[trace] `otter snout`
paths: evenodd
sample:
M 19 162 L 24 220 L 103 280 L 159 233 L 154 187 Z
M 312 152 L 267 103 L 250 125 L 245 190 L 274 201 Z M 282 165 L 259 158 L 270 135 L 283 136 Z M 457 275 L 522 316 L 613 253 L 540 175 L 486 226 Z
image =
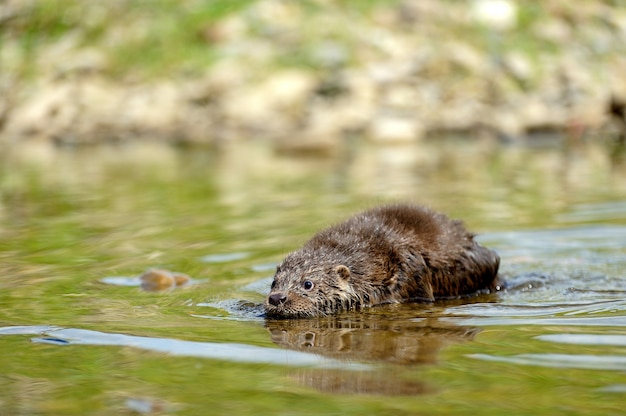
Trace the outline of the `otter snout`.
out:
M 278 293 L 274 293 L 269 295 L 268 299 L 268 303 L 274 306 L 279 306 L 285 303 L 287 299 L 287 295 L 283 293 L 279 292 Z

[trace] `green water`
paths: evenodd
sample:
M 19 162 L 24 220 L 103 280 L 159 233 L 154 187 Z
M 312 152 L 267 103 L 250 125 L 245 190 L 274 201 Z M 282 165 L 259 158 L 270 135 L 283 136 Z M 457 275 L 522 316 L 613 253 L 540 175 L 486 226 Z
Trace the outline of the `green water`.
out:
M 252 143 L 215 149 L 178 149 L 155 145 L 56 150 L 39 145 L 4 151 L 0 161 L 0 415 L 219 414 L 247 415 L 370 414 L 623 414 L 626 397 L 626 165 L 612 160 L 602 145 L 585 145 L 565 151 L 560 146 L 526 147 L 444 141 L 397 147 L 360 146 L 329 159 L 279 157 L 264 145 Z M 322 227 L 377 203 L 400 200 L 421 202 L 462 220 L 502 256 L 502 274 L 516 286 L 511 291 L 466 302 L 389 306 L 317 320 L 265 322 L 258 306 L 268 289 L 273 265 Z M 190 274 L 193 284 L 162 292 L 145 292 L 138 287 L 106 283 L 108 278 L 134 278 L 153 266 Z

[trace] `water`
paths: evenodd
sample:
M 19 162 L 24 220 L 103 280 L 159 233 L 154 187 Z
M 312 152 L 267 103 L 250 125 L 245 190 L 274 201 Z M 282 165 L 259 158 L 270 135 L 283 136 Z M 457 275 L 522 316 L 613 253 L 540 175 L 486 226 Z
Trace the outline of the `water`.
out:
M 141 144 L 112 148 L 54 149 L 39 145 L 3 153 L 0 167 L 0 415 L 217 414 L 623 414 L 626 383 L 626 165 L 613 161 L 601 145 L 589 144 L 566 151 L 553 147 L 529 148 L 457 141 L 443 141 L 393 147 L 359 146 L 332 159 L 279 157 L 261 143 L 193 150 Z M 511 287 L 508 291 L 464 301 L 386 306 L 316 320 L 266 321 L 259 306 L 268 290 L 275 263 L 319 229 L 376 203 L 399 200 L 421 202 L 461 219 L 503 257 L 501 270 Z M 150 268 L 162 268 L 191 275 L 189 284 L 153 292 L 141 290 L 139 276 Z

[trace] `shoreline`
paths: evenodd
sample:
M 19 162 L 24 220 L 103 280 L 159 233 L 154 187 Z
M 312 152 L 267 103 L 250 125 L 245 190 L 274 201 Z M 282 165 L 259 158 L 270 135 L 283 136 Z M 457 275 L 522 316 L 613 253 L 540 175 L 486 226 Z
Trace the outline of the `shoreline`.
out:
M 167 26 L 150 27 L 146 15 L 134 15 L 136 27 L 124 27 L 123 14 L 109 16 L 101 36 L 85 44 L 89 22 L 80 20 L 80 12 L 88 16 L 97 9 L 70 3 L 79 27 L 49 41 L 43 33 L 25 33 L 40 40 L 29 54 L 22 50 L 20 27 L 34 18 L 16 2 L 2 7 L 17 10 L 0 47 L 0 144 L 22 141 L 49 141 L 64 145 L 76 145 L 131 141 L 137 138 L 188 145 L 210 145 L 250 138 L 271 141 L 278 151 L 300 153 L 333 152 L 342 141 L 357 134 L 377 143 L 409 143 L 438 135 L 487 136 L 506 142 L 524 141 L 526 137 L 544 134 L 563 134 L 569 141 L 604 132 L 623 141 L 626 134 L 626 77 L 626 62 L 621 45 L 626 44 L 626 11 L 603 3 L 575 7 L 553 0 L 534 8 L 506 0 L 491 0 L 509 6 L 509 15 L 479 15 L 491 11 L 475 9 L 487 0 L 465 3 L 396 1 L 362 10 L 328 2 L 311 11 L 296 3 L 264 0 L 238 6 L 236 11 L 203 21 L 195 38 L 178 40 L 160 53 L 171 53 L 170 49 L 188 47 L 190 56 L 210 54 L 212 63 L 193 64 L 181 56 L 178 70 L 147 76 L 140 67 L 116 67 L 115 42 L 151 46 L 148 28 L 167 37 Z M 156 55 L 155 65 L 167 57 Z

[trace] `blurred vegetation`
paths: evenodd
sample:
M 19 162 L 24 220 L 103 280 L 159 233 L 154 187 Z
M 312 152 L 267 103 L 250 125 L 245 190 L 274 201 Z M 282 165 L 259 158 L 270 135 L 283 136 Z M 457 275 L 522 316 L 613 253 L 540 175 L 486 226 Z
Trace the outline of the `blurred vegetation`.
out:
M 109 70 L 111 75 L 120 75 L 132 71 L 147 75 L 160 76 L 170 73 L 196 71 L 213 63 L 216 58 L 214 45 L 220 40 L 213 38 L 212 29 L 214 24 L 228 15 L 240 12 L 256 0 L 217 0 L 207 1 L 189 0 L 185 1 L 175 0 L 115 0 L 104 3 L 76 0 L 34 0 L 8 4 L 5 13 L 0 18 L 0 27 L 6 39 L 17 39 L 23 55 L 23 65 L 20 72 L 30 74 L 35 68 L 31 64 L 41 50 L 65 37 L 70 45 L 78 48 L 93 47 L 104 51 L 109 59 Z M 390 5 L 399 2 L 395 0 L 352 0 L 340 2 L 341 9 L 364 12 L 380 4 Z M 300 7 L 309 13 L 319 12 L 323 6 L 314 1 L 301 2 Z
M 22 59 L 8 59 L 1 67 L 18 61 L 18 68 L 6 68 L 22 75 L 31 75 L 45 69 L 49 54 L 39 55 L 47 48 L 57 44 L 61 52 L 83 48 L 96 49 L 106 57 L 105 73 L 113 77 L 127 75 L 155 77 L 198 74 L 220 58 L 219 47 L 224 41 L 219 22 L 234 14 L 244 14 L 246 37 L 268 39 L 280 48 L 273 63 L 280 66 L 303 66 L 309 68 L 320 68 L 315 56 L 317 46 L 326 41 L 343 48 L 344 63 L 353 62 L 359 51 L 354 48 L 365 39 L 380 36 L 375 33 L 363 34 L 363 29 L 390 26 L 379 21 L 391 10 L 401 13 L 405 2 L 393 0 L 302 1 L 288 7 L 299 10 L 292 18 L 298 22 L 269 21 L 257 15 L 259 0 L 153 0 L 112 0 L 105 3 L 76 0 L 27 0 L 8 2 L 0 6 L 0 41 L 17 41 L 18 49 L 12 55 L 20 55 Z M 517 29 L 497 38 L 498 48 L 511 52 L 519 52 L 536 64 L 540 56 L 559 53 L 559 43 L 537 35 L 532 29 L 537 22 L 555 17 L 567 22 L 578 35 L 571 40 L 583 40 L 590 26 L 612 30 L 615 24 L 609 17 L 611 9 L 625 6 L 621 1 L 577 2 L 580 10 L 590 9 L 584 21 L 580 21 L 585 12 L 580 12 L 572 5 L 557 1 L 544 2 L 535 0 L 517 3 Z M 414 30 L 414 25 L 435 27 L 432 40 L 441 42 L 455 38 L 483 50 L 493 47 L 483 28 L 473 19 L 466 18 L 471 5 L 452 0 L 446 0 L 438 7 L 447 12 L 433 14 L 442 21 L 432 21 L 433 15 L 426 16 L 427 22 L 420 16 L 410 18 L 414 20 L 405 27 L 385 27 L 393 31 Z M 580 45 L 584 49 L 594 49 L 590 55 L 610 57 L 615 49 L 591 40 Z M 299 32 L 285 35 L 285 29 Z M 252 54 L 256 45 L 248 45 Z
M 23 3 L 23 7 L 17 7 L 1 22 L 5 36 L 18 39 L 26 59 L 25 63 L 34 58 L 40 49 L 66 36 L 69 42 L 79 47 L 96 47 L 104 50 L 110 59 L 112 74 L 123 73 L 132 68 L 148 73 L 161 75 L 181 67 L 197 67 L 211 63 L 213 59 L 211 44 L 203 37 L 203 32 L 215 21 L 250 4 L 252 0 L 184 1 L 172 0 L 145 1 L 129 0 L 115 0 L 104 3 L 76 0 L 39 0 Z
M 41 50 L 64 39 L 67 48 L 95 48 L 104 52 L 108 60 L 107 71 L 113 76 L 131 73 L 153 76 L 201 71 L 217 59 L 216 47 L 221 41 L 214 25 L 227 16 L 242 12 L 253 20 L 255 11 L 249 8 L 259 0 L 214 0 L 210 1 L 188 0 L 115 0 L 104 3 L 78 0 L 33 0 L 7 2 L 0 17 L 1 34 L 4 40 L 17 40 L 23 56 L 20 72 L 29 74 L 37 69 L 32 64 Z M 285 53 L 279 56 L 277 65 L 315 66 L 310 57 L 311 44 L 331 39 L 349 49 L 360 34 L 340 25 L 323 25 L 324 21 L 315 19 L 316 15 L 324 13 L 340 14 L 357 25 L 372 19 L 373 10 L 402 8 L 401 0 L 379 0 L 315 1 L 299 1 L 297 7 L 303 17 L 295 48 L 286 47 Z M 553 2 L 528 1 L 518 3 L 518 29 L 501 40 L 506 50 L 520 50 L 534 56 L 538 52 L 555 52 L 558 46 L 535 37 L 528 29 L 539 20 L 550 14 Z M 489 48 L 482 29 L 466 18 L 467 24 L 458 24 L 464 20 L 450 16 L 446 29 L 450 38 L 462 39 L 484 49 Z M 249 25 L 250 35 L 261 37 L 273 36 L 269 27 Z M 458 2 L 448 0 L 442 9 L 459 7 Z M 607 6 L 618 6 L 616 2 L 606 1 Z
M 12 139 L 40 137 L 63 143 L 92 143 L 148 136 L 183 143 L 205 143 L 262 135 L 273 138 L 278 149 L 327 149 L 336 145 L 345 132 L 359 132 L 375 141 L 409 141 L 435 133 L 489 134 L 497 138 L 518 138 L 535 131 L 572 132 L 579 138 L 592 129 L 604 129 L 610 98 L 626 95 L 623 74 L 626 68 L 626 8 L 622 1 L 568 1 L 459 0 L 310 0 L 295 2 L 284 0 L 114 0 L 106 2 L 71 0 L 7 0 L 0 4 L 0 131 Z

